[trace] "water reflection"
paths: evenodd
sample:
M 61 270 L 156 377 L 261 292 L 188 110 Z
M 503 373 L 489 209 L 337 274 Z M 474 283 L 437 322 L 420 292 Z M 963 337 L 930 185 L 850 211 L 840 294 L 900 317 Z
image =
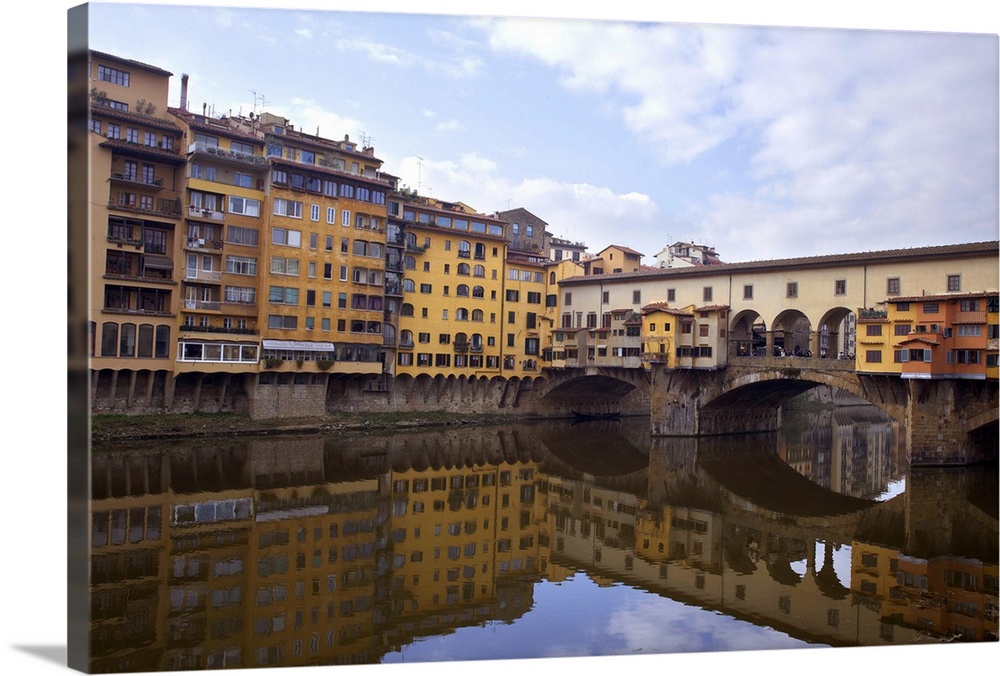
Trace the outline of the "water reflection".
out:
M 550 656 L 558 631 L 584 622 L 618 629 L 561 647 L 563 654 L 624 654 L 638 645 L 654 651 L 746 649 L 772 647 L 912 644 L 936 639 L 997 640 L 997 487 L 995 470 L 921 470 L 903 477 L 896 431 L 859 410 L 788 425 L 782 435 L 702 439 L 649 438 L 642 419 L 362 436 L 198 440 L 95 450 L 93 455 L 91 668 L 94 672 L 369 663 L 409 660 Z M 888 486 L 907 486 L 884 500 Z M 544 620 L 551 631 L 527 630 Z

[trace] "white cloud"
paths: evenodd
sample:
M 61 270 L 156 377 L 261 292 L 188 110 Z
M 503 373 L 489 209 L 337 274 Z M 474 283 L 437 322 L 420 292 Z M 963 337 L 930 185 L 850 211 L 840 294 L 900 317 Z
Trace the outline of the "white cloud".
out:
M 460 131 L 464 129 L 460 123 L 456 119 L 440 122 L 435 127 L 435 131 L 444 132 L 451 132 Z
M 313 99 L 293 98 L 289 107 L 268 106 L 268 111 L 281 116 L 287 118 L 294 127 L 308 134 L 318 134 L 326 138 L 339 139 L 345 134 L 357 137 L 363 133 L 363 123 L 356 119 L 344 116 L 324 108 L 323 104 Z
M 657 172 L 682 172 L 712 165 L 716 192 L 686 195 L 692 209 L 673 216 L 693 223 L 725 257 L 727 243 L 732 259 L 789 255 L 789 251 L 844 251 L 865 244 L 888 247 L 996 237 L 997 217 L 997 57 L 995 36 L 956 35 L 814 29 L 756 29 L 740 27 L 519 20 L 481 22 L 488 29 L 489 43 L 499 53 L 527 56 L 551 67 L 567 92 L 591 98 L 591 110 L 613 110 L 624 126 L 664 164 Z M 755 234 L 735 233 L 734 224 L 742 224 Z M 729 149 L 738 145 L 747 152 L 740 156 Z

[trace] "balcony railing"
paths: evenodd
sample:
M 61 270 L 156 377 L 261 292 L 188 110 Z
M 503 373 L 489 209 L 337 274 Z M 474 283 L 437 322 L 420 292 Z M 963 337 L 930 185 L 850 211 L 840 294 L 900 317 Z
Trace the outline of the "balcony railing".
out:
M 192 299 L 184 299 L 184 309 L 189 310 L 200 310 L 217 311 L 221 309 L 221 303 L 218 301 L 208 301 Z
M 110 201 L 107 206 L 109 210 L 133 213 L 148 214 L 176 218 L 181 215 L 180 199 L 157 198 L 155 206 L 144 207 L 141 202 L 130 202 L 126 204 Z
M 222 221 L 224 218 L 224 212 L 200 208 L 193 206 L 188 206 L 188 217 L 195 218 L 199 218 L 217 221 Z
M 954 322 L 957 324 L 987 324 L 987 315 L 986 311 L 958 311 L 955 316 Z
M 268 165 L 268 158 L 262 155 L 257 155 L 235 151 L 208 144 L 203 142 L 193 142 L 188 147 L 188 152 L 211 155 L 224 159 L 250 165 L 264 167 Z
M 214 270 L 210 271 L 197 269 L 187 268 L 185 274 L 185 280 L 193 280 L 215 282 L 221 282 L 222 278 L 222 272 Z
M 111 174 L 111 179 L 115 181 L 124 182 L 146 187 L 162 189 L 164 185 L 163 179 L 153 179 L 149 180 L 140 178 L 137 174 L 116 172 Z
M 200 238 L 188 237 L 185 243 L 185 249 L 195 249 L 193 250 L 210 249 L 219 250 L 223 248 L 223 241 Z

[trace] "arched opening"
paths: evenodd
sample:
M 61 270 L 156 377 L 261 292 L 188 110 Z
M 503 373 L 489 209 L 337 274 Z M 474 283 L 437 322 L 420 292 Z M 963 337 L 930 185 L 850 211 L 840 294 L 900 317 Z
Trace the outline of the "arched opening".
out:
M 800 310 L 791 309 L 782 312 L 775 318 L 772 324 L 772 346 L 770 351 L 773 356 L 809 356 L 813 351 L 811 343 L 811 324 L 809 320 Z
M 730 326 L 729 357 L 742 357 L 761 356 L 765 353 L 766 345 L 766 325 L 760 315 L 755 310 L 744 310 L 733 316 Z

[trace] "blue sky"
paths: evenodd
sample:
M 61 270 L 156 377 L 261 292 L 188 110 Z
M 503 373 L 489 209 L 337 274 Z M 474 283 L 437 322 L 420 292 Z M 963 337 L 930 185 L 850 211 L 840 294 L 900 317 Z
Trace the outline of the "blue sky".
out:
M 386 170 L 426 195 L 465 202 L 485 213 L 523 206 L 548 223 L 551 234 L 587 243 L 593 253 L 612 243 L 630 245 L 650 258 L 672 241 L 685 240 L 714 245 L 724 261 L 741 261 L 996 239 L 998 227 L 998 48 L 996 35 L 924 31 L 925 26 L 890 21 L 865 29 L 760 27 L 703 22 L 609 20 L 587 7 L 565 19 L 501 16 L 495 2 L 478 9 L 494 16 L 455 15 L 447 2 L 422 16 L 394 3 L 300 3 L 301 10 L 275 10 L 250 2 L 201 6 L 91 3 L 91 47 L 160 66 L 175 74 L 170 104 L 179 103 L 181 72 L 190 75 L 189 108 L 223 114 L 266 110 L 285 116 L 305 132 L 370 141 Z M 954 29 L 930 16 L 927 25 L 949 30 L 990 30 L 988 23 L 970 21 Z M 328 11 L 331 6 L 377 11 Z
M 134 22 L 126 7 L 108 8 L 113 25 L 93 25 L 93 46 L 191 75 L 191 100 L 212 103 L 218 111 L 252 107 L 254 90 L 265 95 L 270 109 L 288 116 L 296 125 L 334 137 L 369 135 L 388 170 L 441 199 L 462 200 L 485 212 L 522 205 L 548 222 L 554 234 L 586 241 L 593 249 L 624 241 L 651 257 L 669 240 L 692 239 L 713 245 L 728 261 L 997 239 L 997 9 L 979 0 L 807 3 L 776 0 L 702 0 L 696 3 L 487 1 L 427 0 L 419 11 L 453 16 L 479 14 L 726 25 L 893 29 L 911 32 L 902 42 L 855 32 L 798 31 L 703 33 L 698 41 L 656 43 L 632 26 L 616 26 L 618 40 L 592 41 L 581 25 L 529 39 L 537 23 L 402 19 L 397 12 L 415 12 L 408 2 L 292 0 L 309 14 L 267 14 L 267 24 L 243 24 L 219 11 L 191 14 L 178 25 L 164 14 Z M 17 673 L 62 673 L 65 644 L 65 496 L 64 333 L 51 328 L 51 306 L 65 303 L 65 270 L 23 253 L 2 269 L 9 290 L 47 273 L 52 280 L 29 293 L 9 294 L 7 316 L 28 319 L 0 335 L 18 395 L 7 402 L 9 476 L 23 478 L 4 494 L 3 527 L 9 542 L 32 542 L 31 562 L 8 556 L 0 573 L 15 580 L 7 599 L 19 619 L 7 628 L 3 662 Z M 19 95 L 4 107 L 8 129 L 5 177 L 23 193 L 9 203 L 10 223 L 61 236 L 63 217 L 49 218 L 62 173 L 66 11 L 77 3 L 45 0 L 23 5 L 5 40 L 8 91 Z M 734 654 L 593 659 L 587 663 L 660 669 L 764 666 L 778 673 L 840 673 L 857 665 L 858 651 L 778 651 L 750 660 Z M 862 650 L 866 664 L 891 668 L 919 659 L 925 670 L 997 659 L 996 643 L 981 645 Z M 460 674 L 469 667 L 456 663 L 407 668 L 405 674 Z M 913 31 L 990 34 L 995 37 L 917 37 Z M 331 8 L 376 12 L 375 16 L 320 17 Z M 217 0 L 213 6 L 267 7 L 261 0 Z M 547 668 L 580 669 L 579 661 L 552 659 Z M 179 17 L 176 0 L 158 2 Z M 39 602 L 39 589 L 57 603 Z M 485 673 L 505 673 L 500 662 Z

